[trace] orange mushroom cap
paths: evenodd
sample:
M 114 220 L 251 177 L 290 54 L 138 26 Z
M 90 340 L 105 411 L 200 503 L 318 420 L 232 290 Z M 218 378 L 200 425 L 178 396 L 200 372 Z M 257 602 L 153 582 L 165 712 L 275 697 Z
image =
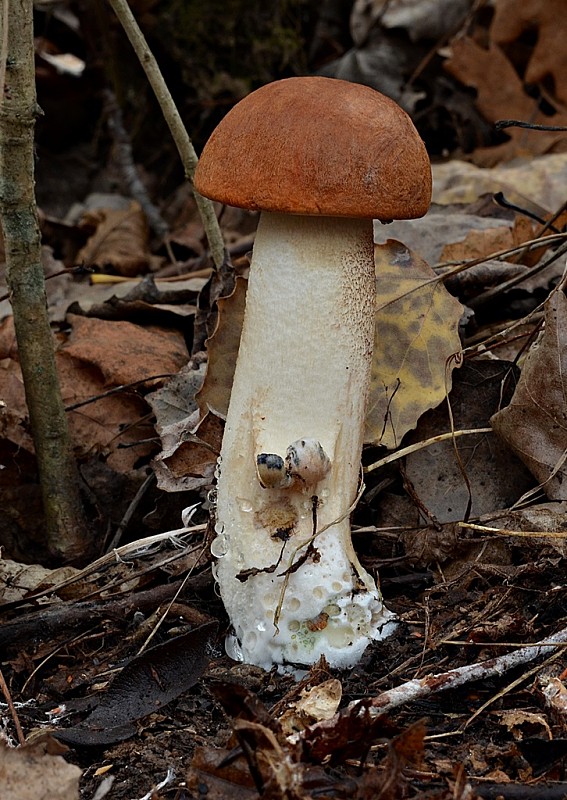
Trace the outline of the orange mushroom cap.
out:
M 431 198 L 431 169 L 426 149 L 410 118 L 393 100 L 366 86 L 325 77 L 296 77 L 270 83 L 248 95 L 227 114 L 214 131 L 204 148 L 195 173 L 195 188 L 204 196 L 236 207 L 294 214 L 370 218 L 386 221 L 421 217 L 427 212 Z

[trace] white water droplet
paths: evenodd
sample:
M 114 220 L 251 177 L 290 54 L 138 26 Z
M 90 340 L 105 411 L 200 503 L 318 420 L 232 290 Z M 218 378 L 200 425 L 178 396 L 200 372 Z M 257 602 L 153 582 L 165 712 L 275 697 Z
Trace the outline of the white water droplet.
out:
M 234 634 L 228 634 L 225 640 L 225 650 L 228 656 L 234 660 L 242 662 L 244 659 L 242 649 L 239 642 L 237 638 Z
M 242 512 L 246 513 L 250 513 L 253 509 L 253 505 L 249 499 L 243 498 L 237 498 L 237 502 L 239 507 Z
M 211 554 L 216 558 L 221 558 L 225 556 L 228 550 L 228 539 L 225 534 L 221 534 L 214 539 L 211 543 L 210 550 L 211 548 Z

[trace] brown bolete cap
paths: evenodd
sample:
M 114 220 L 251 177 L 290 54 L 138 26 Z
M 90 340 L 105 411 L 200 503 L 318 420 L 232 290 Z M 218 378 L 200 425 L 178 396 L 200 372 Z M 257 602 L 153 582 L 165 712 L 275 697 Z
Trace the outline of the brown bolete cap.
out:
M 324 77 L 296 77 L 268 84 L 245 97 L 221 121 L 205 146 L 195 173 L 195 187 L 203 196 L 237 207 L 295 214 L 374 218 L 385 221 L 421 217 L 427 212 L 431 197 L 431 168 L 425 147 L 410 118 L 394 101 L 366 86 Z

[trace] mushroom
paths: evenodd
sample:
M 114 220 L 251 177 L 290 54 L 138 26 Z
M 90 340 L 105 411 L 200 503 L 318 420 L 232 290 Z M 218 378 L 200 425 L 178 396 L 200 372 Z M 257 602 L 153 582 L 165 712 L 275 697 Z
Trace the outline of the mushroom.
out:
M 298 77 L 270 83 L 244 98 L 224 117 L 205 146 L 196 170 L 195 187 L 203 196 L 234 206 L 261 211 L 251 262 L 244 323 L 219 463 L 215 528 L 216 534 L 211 546 L 220 593 L 235 632 L 226 647 L 231 656 L 259 666 L 313 664 L 323 655 L 332 666 L 345 668 L 356 664 L 370 641 L 384 638 L 396 625 L 373 578 L 361 565 L 352 546 L 349 517 L 359 492 L 365 409 L 369 387 L 374 335 L 376 280 L 373 253 L 373 217 L 383 221 L 424 216 L 431 198 L 431 170 L 425 148 L 408 115 L 390 99 L 365 86 L 322 77 Z

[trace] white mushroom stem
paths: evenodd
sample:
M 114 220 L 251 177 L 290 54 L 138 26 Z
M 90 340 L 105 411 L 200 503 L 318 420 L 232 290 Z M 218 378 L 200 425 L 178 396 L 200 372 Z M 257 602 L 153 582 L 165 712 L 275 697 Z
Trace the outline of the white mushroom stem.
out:
M 369 385 L 374 333 L 375 279 L 371 220 L 298 216 L 262 212 L 257 233 L 248 286 L 245 319 L 222 448 L 218 485 L 216 533 L 212 546 L 220 592 L 236 634 L 229 652 L 242 660 L 268 668 L 277 663 L 312 664 L 323 654 L 332 666 L 347 667 L 356 663 L 371 640 L 381 638 L 392 629 L 391 614 L 385 609 L 375 582 L 359 563 L 351 542 L 349 512 L 357 495 L 366 399 Z

